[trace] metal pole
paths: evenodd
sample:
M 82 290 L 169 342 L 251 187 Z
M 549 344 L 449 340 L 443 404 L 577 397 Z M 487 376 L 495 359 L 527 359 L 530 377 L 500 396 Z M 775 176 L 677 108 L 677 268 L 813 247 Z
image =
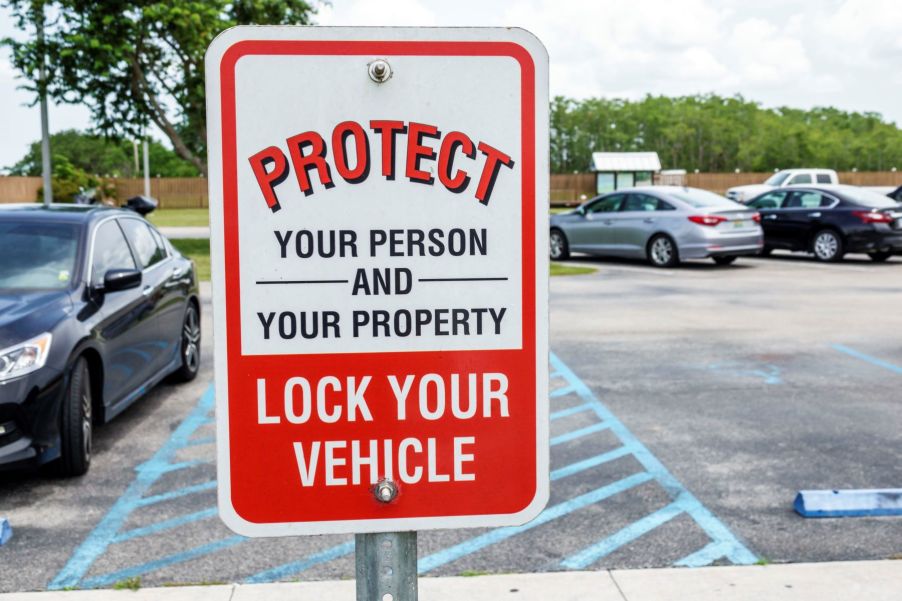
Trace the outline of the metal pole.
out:
M 151 196 L 149 167 L 149 147 L 146 137 L 143 141 L 143 165 L 144 187 L 144 196 L 149 197 Z
M 133 140 L 133 160 L 134 164 L 133 177 L 136 177 L 139 171 L 139 160 L 138 145 L 136 140 Z
M 43 187 L 43 200 L 44 206 L 48 206 L 52 201 L 52 172 L 49 135 L 48 112 L 46 93 L 44 37 L 44 9 L 42 0 L 38 0 L 33 5 L 35 17 L 39 50 L 41 54 L 39 66 L 39 83 L 40 109 L 42 142 L 41 147 Z
M 391 532 L 389 533 L 365 534 L 355 535 L 356 585 L 356 601 L 417 601 L 417 532 Z

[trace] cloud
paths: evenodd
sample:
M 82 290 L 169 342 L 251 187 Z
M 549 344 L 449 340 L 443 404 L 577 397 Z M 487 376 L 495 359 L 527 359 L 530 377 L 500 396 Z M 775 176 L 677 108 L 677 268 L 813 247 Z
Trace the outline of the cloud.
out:
M 327 5 L 320 8 L 317 23 L 323 25 L 368 26 L 436 26 L 436 17 L 435 13 L 418 0 L 395 0 L 391 2 L 376 0 L 356 0 L 349 2 L 335 0 L 332 5 Z

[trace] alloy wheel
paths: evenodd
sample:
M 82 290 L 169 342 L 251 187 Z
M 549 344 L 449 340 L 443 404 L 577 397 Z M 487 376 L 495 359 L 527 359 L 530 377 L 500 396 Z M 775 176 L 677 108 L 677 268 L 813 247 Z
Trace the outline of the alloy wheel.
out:
M 658 265 L 666 265 L 673 259 L 673 245 L 669 239 L 664 237 L 659 237 L 652 243 L 651 252 L 653 262 Z
M 550 236 L 550 255 L 552 259 L 557 259 L 561 257 L 563 253 L 564 249 L 564 241 L 560 233 L 554 231 Z
M 814 244 L 814 250 L 817 257 L 822 260 L 831 260 L 837 254 L 839 247 L 839 240 L 833 232 L 825 231 L 817 235 Z
M 194 372 L 199 368 L 200 356 L 200 340 L 201 334 L 199 318 L 197 311 L 193 306 L 189 306 L 185 319 L 183 330 L 182 343 L 183 363 L 190 371 Z
M 92 416 L 92 402 L 88 380 L 83 380 L 81 395 L 82 423 L 82 440 L 84 455 L 86 463 L 90 461 L 92 449 L 93 419 Z

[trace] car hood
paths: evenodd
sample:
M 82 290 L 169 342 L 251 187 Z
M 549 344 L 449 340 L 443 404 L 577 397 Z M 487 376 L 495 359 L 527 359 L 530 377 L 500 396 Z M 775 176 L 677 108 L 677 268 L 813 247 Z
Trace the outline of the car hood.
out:
M 0 291 L 0 348 L 4 348 L 24 341 L 50 330 L 72 310 L 68 291 L 31 291 L 10 293 Z

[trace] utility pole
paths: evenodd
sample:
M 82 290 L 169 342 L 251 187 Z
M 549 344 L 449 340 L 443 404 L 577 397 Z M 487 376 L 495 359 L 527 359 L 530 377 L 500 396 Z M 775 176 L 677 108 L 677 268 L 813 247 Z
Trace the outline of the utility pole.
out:
M 133 173 L 133 177 L 136 177 L 139 172 L 139 160 L 138 145 L 136 140 L 133 140 L 133 160 L 134 166 Z
M 143 141 L 143 165 L 144 187 L 144 196 L 149 197 L 151 196 L 149 166 L 149 145 L 146 136 Z
M 52 171 L 50 151 L 48 116 L 46 75 L 45 66 L 44 31 L 44 13 L 43 0 L 34 0 L 32 6 L 37 30 L 38 46 L 40 54 L 38 90 L 39 88 L 42 143 L 41 145 L 43 188 L 43 202 L 46 208 L 52 201 L 52 182 L 51 175 Z

